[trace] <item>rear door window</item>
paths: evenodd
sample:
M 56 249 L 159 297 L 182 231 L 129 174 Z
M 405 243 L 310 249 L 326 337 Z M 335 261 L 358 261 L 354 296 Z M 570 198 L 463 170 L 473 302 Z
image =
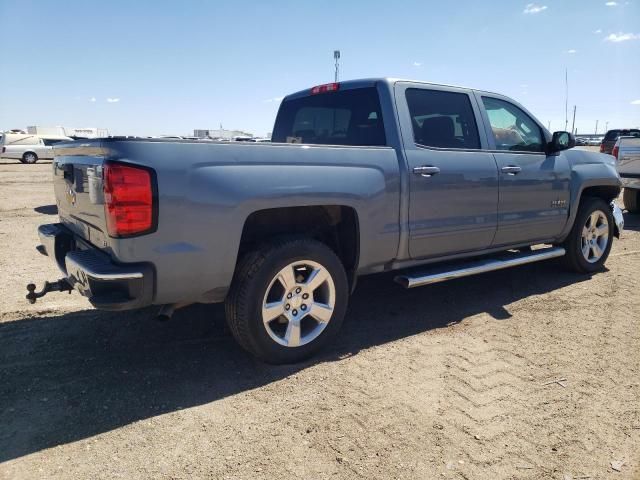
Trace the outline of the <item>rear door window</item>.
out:
M 420 146 L 446 148 L 479 149 L 480 145 L 478 130 L 474 114 L 468 94 L 424 89 L 407 89 L 406 98 L 410 113 L 415 143 Z
M 271 142 L 333 145 L 372 146 L 386 146 L 386 140 L 378 93 L 375 87 L 363 88 L 317 94 L 285 101 L 281 106 L 276 121 Z

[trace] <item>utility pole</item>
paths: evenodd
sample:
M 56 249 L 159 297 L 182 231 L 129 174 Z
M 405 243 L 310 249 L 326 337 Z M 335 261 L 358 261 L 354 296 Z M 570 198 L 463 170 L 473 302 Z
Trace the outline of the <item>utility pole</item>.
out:
M 595 128 L 595 132 L 594 135 L 597 135 L 598 127 L 598 120 L 596 120 Z
M 567 130 L 568 122 L 568 70 L 569 69 L 565 68 L 565 131 Z
M 340 54 L 340 50 L 334 50 L 335 70 L 335 81 L 337 84 L 339 77 L 339 64 Z
M 608 130 L 608 125 L 609 121 L 606 121 L 605 124 L 605 134 Z
M 571 133 L 575 135 L 575 125 L 576 109 L 576 105 L 574 105 L 573 114 L 572 128 Z

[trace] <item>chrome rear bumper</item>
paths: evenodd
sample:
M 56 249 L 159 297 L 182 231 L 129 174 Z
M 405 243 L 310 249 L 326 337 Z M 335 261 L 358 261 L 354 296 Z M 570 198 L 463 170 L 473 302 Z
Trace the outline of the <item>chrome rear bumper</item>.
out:
M 116 263 L 108 255 L 73 235 L 71 231 L 61 224 L 48 224 L 39 226 L 38 232 L 42 246 L 37 250 L 53 259 L 66 276 L 66 281 L 91 302 L 97 308 L 108 310 L 125 310 L 146 306 L 152 304 L 153 294 L 154 268 L 148 263 L 124 264 Z
M 615 224 L 615 229 L 614 233 L 617 238 L 619 238 L 624 228 L 624 218 L 621 210 L 613 201 L 611 204 L 612 213 L 614 218 Z

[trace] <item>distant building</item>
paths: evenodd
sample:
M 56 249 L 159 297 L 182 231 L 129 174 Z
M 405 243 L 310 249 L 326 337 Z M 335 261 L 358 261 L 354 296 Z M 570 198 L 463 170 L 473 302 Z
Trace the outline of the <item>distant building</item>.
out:
M 219 139 L 232 140 L 238 137 L 253 137 L 253 134 L 246 132 L 237 130 L 215 129 L 194 129 L 194 136 L 200 138 L 206 138 Z
M 56 126 L 52 127 L 38 126 L 27 126 L 27 134 L 38 135 L 50 135 L 74 137 L 89 138 L 101 138 L 108 137 L 109 133 L 107 129 L 94 127 L 82 127 L 84 128 Z

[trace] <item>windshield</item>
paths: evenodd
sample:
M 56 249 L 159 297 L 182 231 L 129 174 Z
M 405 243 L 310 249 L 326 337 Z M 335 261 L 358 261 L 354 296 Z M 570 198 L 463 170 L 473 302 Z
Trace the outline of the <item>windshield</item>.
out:
M 378 94 L 375 87 L 355 89 L 312 95 L 283 102 L 277 117 L 272 138 L 272 142 L 335 145 L 370 146 L 380 146 L 387 145 Z

